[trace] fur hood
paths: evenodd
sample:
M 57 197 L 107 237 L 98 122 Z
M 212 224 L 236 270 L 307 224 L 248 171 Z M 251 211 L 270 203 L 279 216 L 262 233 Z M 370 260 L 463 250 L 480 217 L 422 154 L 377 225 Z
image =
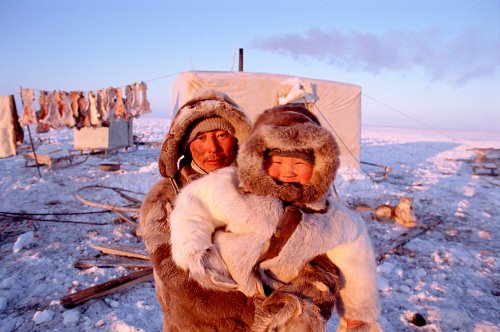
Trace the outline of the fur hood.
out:
M 220 116 L 229 122 L 235 128 L 235 136 L 239 143 L 243 142 L 248 135 L 251 129 L 251 124 L 246 114 L 239 107 L 235 102 L 224 93 L 213 90 L 204 90 L 195 95 L 192 99 L 180 107 L 173 120 L 170 129 L 163 142 L 160 154 L 159 163 L 159 169 L 162 176 L 173 178 L 178 170 L 178 160 L 184 153 L 182 144 L 185 135 L 191 124 L 198 120 L 213 116 Z
M 287 105 L 270 108 L 258 117 L 251 133 L 244 144 L 240 148 L 237 159 L 239 176 L 243 189 L 257 195 L 270 195 L 286 201 L 304 204 L 317 201 L 327 193 L 339 167 L 339 148 L 332 134 L 321 126 L 317 117 L 304 107 L 300 105 Z M 291 184 L 280 184 L 274 181 L 263 169 L 264 154 L 271 149 L 290 150 L 312 150 L 315 158 L 313 172 L 310 183 L 301 188 Z

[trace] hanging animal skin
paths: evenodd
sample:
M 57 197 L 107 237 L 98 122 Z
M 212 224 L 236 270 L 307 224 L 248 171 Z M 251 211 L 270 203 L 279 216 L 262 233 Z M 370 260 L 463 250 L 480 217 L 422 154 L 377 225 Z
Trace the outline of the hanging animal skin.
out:
M 135 102 L 135 94 L 132 85 L 127 85 L 125 89 L 126 95 L 126 100 L 125 104 L 127 112 L 133 116 L 136 116 L 135 111 L 133 108 L 133 106 Z
M 70 94 L 71 104 L 71 108 L 73 113 L 73 117 L 76 119 L 78 118 L 79 114 L 79 108 L 78 104 L 79 94 L 77 91 L 71 91 Z
M 34 97 L 34 93 L 32 89 L 23 89 L 22 87 L 21 92 L 21 97 L 23 105 L 23 113 L 21 118 L 19 121 L 22 127 L 27 126 L 27 125 L 36 123 L 34 106 L 33 103 Z
M 100 125 L 97 108 L 97 99 L 94 93 L 89 91 L 88 95 L 89 105 L 89 112 L 90 124 L 95 127 Z
M 132 116 L 137 116 L 141 114 L 141 91 L 140 86 L 138 83 L 134 82 L 132 85 L 133 92 L 134 96 L 134 101 L 131 107 L 132 111 L 132 113 L 131 111 Z
M 59 96 L 59 92 L 54 91 L 48 95 L 48 114 L 45 118 L 40 121 L 47 124 L 52 128 L 57 129 L 62 127 L 63 125 L 61 120 L 61 116 L 59 112 L 59 102 L 60 98 Z
M 48 107 L 48 92 L 46 91 L 40 91 L 40 93 L 37 101 L 40 106 L 40 109 L 35 113 L 38 124 L 36 130 L 37 133 L 45 133 L 49 131 L 50 127 L 47 123 L 41 121 L 44 119 L 48 116 L 49 112 Z
M 98 91 L 97 100 L 97 109 L 99 116 L 101 120 L 101 125 L 107 127 L 109 126 L 109 114 L 106 107 L 106 89 L 102 89 Z
M 71 102 L 71 97 L 70 93 L 66 92 L 60 92 L 60 99 L 63 107 L 62 110 L 62 116 L 61 120 L 63 124 L 64 125 L 69 128 L 73 128 L 75 125 L 75 119 L 73 113 Z
M 86 100 L 84 92 L 80 92 L 78 99 L 78 115 L 76 127 L 79 128 L 90 126 L 90 120 L 88 114 L 88 101 Z
M 141 85 L 142 97 L 142 114 L 147 113 L 148 113 L 151 111 L 150 106 L 150 104 L 147 98 L 147 91 L 148 87 L 146 83 L 145 82 L 141 82 L 140 87 Z
M 110 116 L 113 115 L 114 117 L 116 106 L 116 92 L 115 88 L 109 87 L 106 91 L 106 109 Z
M 120 89 L 119 87 L 115 89 L 116 93 L 116 106 L 115 113 L 114 113 L 116 117 L 121 118 L 127 119 L 129 118 L 129 114 L 127 113 L 123 99 L 121 87 Z

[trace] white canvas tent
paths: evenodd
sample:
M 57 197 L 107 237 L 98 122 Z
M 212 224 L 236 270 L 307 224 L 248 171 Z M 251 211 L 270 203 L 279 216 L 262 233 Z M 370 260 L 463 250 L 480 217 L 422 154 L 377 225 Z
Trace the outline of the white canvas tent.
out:
M 257 115 L 266 109 L 284 103 L 288 100 L 292 100 L 298 86 L 303 92 L 300 99 L 315 100 L 309 107 L 319 118 L 323 126 L 331 131 L 337 139 L 341 152 L 341 167 L 351 167 L 359 170 L 361 130 L 361 87 L 352 84 L 284 75 L 241 72 L 188 71 L 178 75 L 173 86 L 172 108 L 174 113 L 200 89 L 215 89 L 227 93 L 248 115 L 253 122 Z
M 14 98 L 13 94 L 8 96 L 0 96 L 0 158 L 4 158 L 17 155 L 17 142 L 22 143 L 24 135 L 23 131 L 18 121 L 18 117 Z

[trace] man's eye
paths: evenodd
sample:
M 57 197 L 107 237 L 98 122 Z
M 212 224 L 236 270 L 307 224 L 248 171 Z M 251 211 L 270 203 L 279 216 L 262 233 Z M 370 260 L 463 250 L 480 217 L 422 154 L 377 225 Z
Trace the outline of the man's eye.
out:
M 197 141 L 201 142 L 205 140 L 207 138 L 203 135 L 199 135 L 201 136 L 198 136 L 194 139 Z
M 228 134 L 226 133 L 221 133 L 216 136 L 220 139 L 224 139 L 228 137 Z

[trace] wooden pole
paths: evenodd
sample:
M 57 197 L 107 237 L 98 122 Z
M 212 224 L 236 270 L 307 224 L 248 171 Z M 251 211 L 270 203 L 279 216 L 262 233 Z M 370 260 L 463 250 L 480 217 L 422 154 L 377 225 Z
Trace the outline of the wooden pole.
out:
M 239 50 L 239 71 L 242 72 L 243 72 L 243 50 L 241 47 Z
M 141 282 L 149 280 L 153 280 L 153 268 L 147 268 L 145 269 L 131 273 L 122 277 L 105 282 L 85 289 L 75 293 L 64 296 L 60 300 L 61 305 L 66 308 L 73 308 L 91 299 L 94 299 L 113 293 L 126 287 Z
M 32 138 L 31 131 L 30 132 L 30 127 L 31 126 L 27 125 L 30 141 L 31 147 L 33 152 L 34 158 L 38 173 L 41 179 L 42 176 L 40 170 L 40 166 L 38 162 L 36 153 Z

